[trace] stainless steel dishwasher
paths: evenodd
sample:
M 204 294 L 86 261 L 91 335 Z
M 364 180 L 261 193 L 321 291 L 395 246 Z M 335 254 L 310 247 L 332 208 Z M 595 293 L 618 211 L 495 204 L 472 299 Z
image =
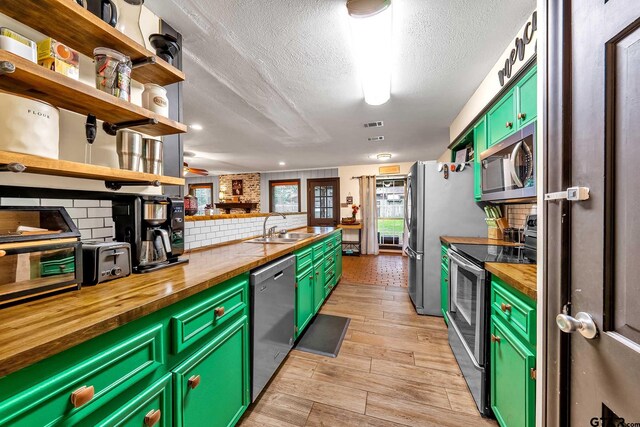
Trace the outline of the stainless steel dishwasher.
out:
M 295 322 L 294 316 L 295 298 L 295 255 L 289 255 L 253 271 L 250 276 L 252 317 L 251 323 L 252 345 L 252 402 L 254 402 L 293 346 Z

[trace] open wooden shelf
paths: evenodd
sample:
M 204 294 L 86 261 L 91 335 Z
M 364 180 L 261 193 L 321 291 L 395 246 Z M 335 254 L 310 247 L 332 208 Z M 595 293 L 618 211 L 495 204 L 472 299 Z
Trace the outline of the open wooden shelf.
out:
M 18 163 L 23 164 L 27 168 L 23 173 L 33 173 L 47 175 L 78 178 L 116 182 L 140 182 L 140 185 L 147 185 L 151 182 L 157 181 L 162 185 L 185 185 L 185 180 L 181 178 L 157 175 L 131 171 L 118 169 L 95 165 L 47 158 L 25 154 L 5 151 L 0 151 L 0 164 Z
M 142 83 L 154 83 L 162 85 L 183 81 L 185 77 L 184 73 L 158 57 L 152 52 L 106 23 L 71 0 L 1 0 L 0 5 L 0 12 L 70 47 L 87 56 L 92 57 L 94 48 L 99 47 L 107 47 L 118 51 L 130 57 L 133 61 L 151 57 L 156 58 L 156 63 L 144 65 L 133 70 L 132 78 Z
M 187 132 L 187 126 L 101 91 L 93 87 L 38 65 L 7 51 L 0 50 L 0 62 L 7 61 L 15 65 L 15 72 L 0 75 L 0 90 L 12 93 L 20 94 L 45 101 L 57 107 L 72 111 L 83 115 L 94 114 L 98 119 L 112 123 L 119 123 L 138 120 L 155 119 L 159 122 L 154 125 L 144 125 L 133 128 L 137 131 L 154 136 L 160 136 Z

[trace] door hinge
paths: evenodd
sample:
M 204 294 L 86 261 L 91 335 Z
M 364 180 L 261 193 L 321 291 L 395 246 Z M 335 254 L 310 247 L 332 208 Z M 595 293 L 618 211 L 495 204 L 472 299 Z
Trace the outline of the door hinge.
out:
M 531 368 L 530 371 L 530 377 L 532 380 L 536 380 L 537 378 L 537 369 L 535 368 Z
M 561 200 L 576 201 L 584 201 L 589 199 L 589 193 L 590 189 L 587 187 L 571 187 L 564 191 L 544 194 L 545 201 Z

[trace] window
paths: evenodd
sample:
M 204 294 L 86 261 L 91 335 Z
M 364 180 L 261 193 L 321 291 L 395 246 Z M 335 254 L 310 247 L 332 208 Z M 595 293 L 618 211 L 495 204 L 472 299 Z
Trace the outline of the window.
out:
M 198 199 L 198 209 L 201 213 L 205 208 L 206 205 L 213 205 L 213 185 L 210 183 L 206 184 L 193 184 L 189 185 L 189 193 Z
M 269 180 L 270 192 L 270 212 L 290 213 L 301 211 L 300 198 L 300 180 Z

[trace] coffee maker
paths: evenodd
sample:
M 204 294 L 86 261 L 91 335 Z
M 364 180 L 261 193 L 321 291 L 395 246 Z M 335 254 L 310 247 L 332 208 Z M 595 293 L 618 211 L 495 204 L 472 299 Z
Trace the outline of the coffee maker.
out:
M 129 243 L 131 247 L 133 272 L 138 273 L 150 272 L 166 267 L 188 262 L 189 261 L 178 257 L 184 253 L 184 203 L 182 199 L 159 196 L 136 196 L 114 200 L 112 213 L 115 224 L 115 240 Z

